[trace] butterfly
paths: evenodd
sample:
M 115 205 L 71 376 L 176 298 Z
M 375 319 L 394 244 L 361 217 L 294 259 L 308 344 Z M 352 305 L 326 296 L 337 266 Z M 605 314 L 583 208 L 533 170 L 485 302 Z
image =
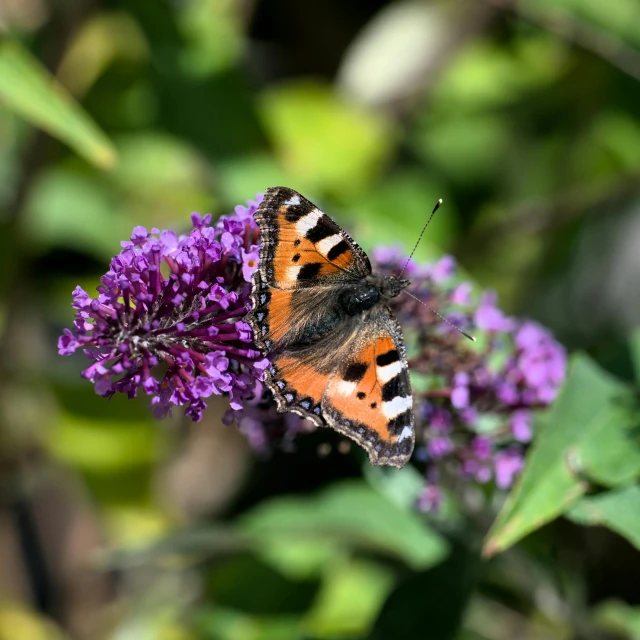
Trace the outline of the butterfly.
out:
M 328 426 L 353 440 L 367 451 L 372 465 L 386 465 L 402 468 L 410 458 L 414 447 L 413 404 L 404 339 L 398 321 L 386 303 L 411 283 L 398 277 L 373 274 L 368 255 L 334 221 L 296 191 L 285 187 L 268 188 L 255 216 L 260 229 L 260 263 L 252 278 L 252 311 L 246 316 L 253 330 L 256 344 L 272 363 L 265 371 L 265 383 L 274 396 L 279 412 L 290 412 L 309 419 L 318 426 Z

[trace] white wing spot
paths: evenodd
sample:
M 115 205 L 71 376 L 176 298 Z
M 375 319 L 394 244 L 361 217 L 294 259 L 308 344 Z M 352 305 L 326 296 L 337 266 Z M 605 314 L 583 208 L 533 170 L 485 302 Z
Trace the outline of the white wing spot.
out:
M 293 195 L 289 200 L 285 201 L 285 205 L 293 206 L 301 204 L 300 203 L 300 199 L 299 195 Z
M 322 212 L 317 209 L 315 209 L 299 220 L 296 225 L 296 230 L 298 234 L 302 236 L 306 235 L 307 231 L 315 227 L 319 219 L 323 216 Z
M 411 437 L 412 435 L 412 428 L 409 426 L 405 426 L 402 431 L 397 440 L 397 442 L 399 442 Z
M 388 419 L 392 419 L 403 413 L 412 406 L 412 397 L 406 397 L 396 396 L 393 400 L 383 403 L 382 410 L 384 414 Z
M 352 396 L 357 386 L 357 382 L 351 382 L 342 380 L 337 385 L 337 393 L 343 396 Z
M 290 266 L 287 270 L 285 282 L 296 282 L 299 273 L 302 267 L 300 266 Z
M 327 256 L 331 249 L 342 241 L 342 237 L 338 234 L 333 235 L 325 238 L 316 244 L 316 247 L 322 255 Z
M 385 366 L 377 366 L 377 375 L 378 381 L 382 384 L 384 384 L 391 380 L 399 374 L 403 369 L 403 363 L 399 360 Z

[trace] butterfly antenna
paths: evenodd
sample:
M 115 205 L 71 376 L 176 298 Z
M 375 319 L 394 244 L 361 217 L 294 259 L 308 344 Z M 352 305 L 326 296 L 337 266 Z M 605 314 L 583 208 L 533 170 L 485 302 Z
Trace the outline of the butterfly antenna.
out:
M 414 246 L 412 251 L 400 273 L 397 276 L 399 279 L 406 269 L 418 246 L 428 225 L 436 212 L 442 204 L 444 200 L 439 199 L 431 213 L 429 218 L 423 227 L 418 239 Z
M 406 294 L 427 308 L 433 313 L 450 326 L 458 332 L 470 340 L 474 342 L 476 341 L 476 338 L 462 330 L 428 305 L 417 297 L 405 290 L 403 290 L 402 293 Z

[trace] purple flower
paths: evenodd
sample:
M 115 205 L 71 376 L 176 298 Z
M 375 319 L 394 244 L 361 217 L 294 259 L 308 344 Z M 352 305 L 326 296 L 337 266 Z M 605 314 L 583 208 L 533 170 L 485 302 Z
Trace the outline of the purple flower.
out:
M 163 417 L 175 406 L 185 406 L 185 413 L 194 420 L 199 420 L 210 396 L 227 394 L 232 408 L 241 409 L 243 400 L 253 397 L 268 362 L 254 346 L 251 329 L 243 318 L 250 306 L 250 277 L 257 264 L 259 230 L 252 216 L 262 197 L 244 207 L 238 207 L 235 214 L 223 217 L 211 227 L 212 215 L 192 214 L 193 230 L 182 237 L 169 230 L 164 232 L 135 227 L 130 240 L 122 242 L 122 251 L 112 259 L 109 271 L 102 277 L 95 299 L 78 286 L 72 295 L 76 315 L 72 331 L 66 328 L 58 343 L 60 355 L 70 355 L 80 347 L 92 362 L 82 373 L 83 377 L 93 382 L 97 393 L 108 397 L 119 391 L 135 398 L 140 389 L 149 396 L 156 416 Z
M 453 389 L 451 393 L 451 401 L 453 406 L 457 409 L 464 409 L 469 406 L 470 393 L 469 388 L 469 376 L 465 373 L 458 373 L 454 376 L 453 383 Z
M 252 275 L 258 267 L 259 261 L 259 247 L 255 246 L 253 250 L 249 251 L 241 250 L 242 254 L 242 261 L 243 267 L 242 266 L 243 276 L 247 282 L 251 282 Z
M 471 300 L 472 284 L 469 282 L 462 282 L 454 288 L 451 294 L 451 302 L 456 305 L 466 306 L 471 304 Z
M 516 475 L 522 470 L 524 463 L 521 451 L 513 449 L 497 452 L 495 459 L 495 469 L 496 485 L 500 488 L 505 489 L 511 486 Z
M 525 443 L 531 441 L 533 412 L 552 403 L 564 379 L 566 368 L 566 353 L 547 329 L 532 321 L 521 321 L 506 316 L 498 307 L 496 295 L 490 291 L 474 297 L 469 282 L 455 282 L 455 262 L 448 256 L 431 265 L 411 265 L 410 276 L 413 280 L 409 292 L 463 330 L 477 334 L 486 333 L 479 349 L 426 307 L 408 296 L 393 298 L 391 304 L 401 321 L 407 337 L 414 340 L 409 349 L 414 355 L 410 361 L 411 371 L 427 381 L 426 391 L 414 392 L 416 432 L 425 444 L 427 487 L 419 502 L 420 509 L 438 505 L 435 489 L 444 478 L 458 477 L 483 484 L 494 481 L 497 488 L 508 488 L 522 468 Z M 406 260 L 398 250 L 379 248 L 374 251 L 375 269 L 389 275 L 399 272 Z
M 247 438 L 252 449 L 259 454 L 264 455 L 272 452 L 276 447 L 281 449 L 292 450 L 295 437 L 300 433 L 315 428 L 310 422 L 290 413 L 284 414 L 278 413 L 271 395 L 261 383 L 257 383 L 252 398 L 243 400 L 241 410 L 237 411 L 230 410 L 223 418 L 224 424 L 231 424 L 235 421 L 239 429 Z
M 425 486 L 418 498 L 417 507 L 421 510 L 427 512 L 438 511 L 441 505 L 443 498 L 441 489 L 436 483 L 430 483 Z
M 482 297 L 480 305 L 474 315 L 475 322 L 478 328 L 490 331 L 504 332 L 512 330 L 515 325 L 514 321 L 505 316 L 501 310 L 496 306 L 497 296 L 492 292 L 485 292 Z
M 451 256 L 447 255 L 440 259 L 440 260 L 433 264 L 430 270 L 432 281 L 439 285 L 444 283 L 451 279 L 455 275 L 456 267 L 455 259 Z
M 440 458 L 450 453 L 455 448 L 453 443 L 448 437 L 435 437 L 427 442 L 427 452 L 431 458 Z
M 531 412 L 523 409 L 514 412 L 511 419 L 511 431 L 515 439 L 520 442 L 529 442 L 531 439 L 533 434 L 531 426 Z

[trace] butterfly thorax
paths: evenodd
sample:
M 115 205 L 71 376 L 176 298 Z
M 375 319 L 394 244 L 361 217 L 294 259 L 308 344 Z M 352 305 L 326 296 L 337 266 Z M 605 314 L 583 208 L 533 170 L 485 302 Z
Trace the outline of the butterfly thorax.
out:
M 380 276 L 370 275 L 358 283 L 344 288 L 340 295 L 339 301 L 342 311 L 348 316 L 353 316 L 358 315 L 371 308 L 381 301 L 383 302 L 398 295 L 400 292 L 410 284 L 407 280 L 400 279 L 394 276 Z

